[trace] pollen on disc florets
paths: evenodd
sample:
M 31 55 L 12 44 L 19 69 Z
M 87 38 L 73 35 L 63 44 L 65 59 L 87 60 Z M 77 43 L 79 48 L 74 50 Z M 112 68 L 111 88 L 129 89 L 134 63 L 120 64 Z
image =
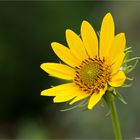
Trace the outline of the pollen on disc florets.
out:
M 100 58 L 95 57 L 94 59 L 90 58 L 87 59 L 83 61 L 82 62 L 79 66 L 78 68 L 77 66 L 76 74 L 74 80 L 74 81 L 82 90 L 87 92 L 88 93 L 96 93 L 94 92 L 98 93 L 101 89 L 103 89 L 109 80 L 110 78 L 110 67 L 106 64 L 105 63 L 104 57 L 102 61 Z

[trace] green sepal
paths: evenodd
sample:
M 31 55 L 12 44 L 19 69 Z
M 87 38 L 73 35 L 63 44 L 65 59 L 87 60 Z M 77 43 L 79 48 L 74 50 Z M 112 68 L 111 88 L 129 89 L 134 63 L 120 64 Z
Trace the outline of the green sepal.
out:
M 103 107 L 104 107 L 104 103 L 102 99 L 99 101 L 100 106 Z
M 85 99 L 79 102 L 75 105 L 74 105 L 71 107 L 65 109 L 59 110 L 62 112 L 71 111 L 72 110 L 81 108 L 87 104 L 87 100 Z
M 89 111 L 90 110 L 86 107 L 84 108 L 80 108 L 80 111 L 85 112 L 85 111 Z
M 122 95 L 114 90 L 115 94 L 116 92 L 115 96 L 118 100 L 119 99 L 122 103 L 127 104 L 127 103 L 124 99 Z
M 134 58 L 127 59 L 123 62 L 126 63 L 128 63 L 134 61 L 135 60 L 139 60 L 140 58 L 140 57 L 132 57 Z
M 122 103 L 127 104 L 127 103 L 124 99 L 120 93 L 116 92 L 115 88 L 113 91 L 107 91 L 105 95 L 102 97 L 105 99 L 106 103 L 110 102 L 110 100 L 115 100 L 116 98 L 122 102 Z M 110 95 L 110 96 L 109 97 L 109 95 Z M 112 95 L 112 96 L 111 97 L 111 95 Z
M 100 31 L 97 31 L 97 35 L 100 39 Z
M 106 93 L 109 94 L 107 92 L 111 93 L 112 94 L 116 95 L 115 88 L 111 86 L 108 86 Z
M 130 78 L 131 77 L 126 77 L 127 80 L 132 81 L 134 80 L 134 77 Z
M 110 110 L 106 113 L 105 117 L 107 117 L 111 114 Z
M 132 52 L 131 47 L 129 47 L 125 49 L 125 57 L 123 62 L 122 69 L 126 75 L 127 74 L 129 73 L 133 70 L 134 70 L 137 64 L 139 59 L 140 59 L 140 57 L 137 57 L 129 58 L 129 54 Z M 127 64 L 133 61 L 134 61 L 136 62 L 132 65 Z
M 120 87 L 124 87 L 127 88 L 132 86 L 132 83 L 128 84 L 125 84 Z
M 125 47 L 125 52 L 129 52 L 127 51 L 131 50 L 129 51 L 133 51 L 131 49 L 133 48 L 131 47 L 127 47 L 126 49 Z
M 135 69 L 138 63 L 138 58 L 133 65 L 124 65 L 123 68 L 124 73 L 127 74 L 131 72 L 131 71 Z

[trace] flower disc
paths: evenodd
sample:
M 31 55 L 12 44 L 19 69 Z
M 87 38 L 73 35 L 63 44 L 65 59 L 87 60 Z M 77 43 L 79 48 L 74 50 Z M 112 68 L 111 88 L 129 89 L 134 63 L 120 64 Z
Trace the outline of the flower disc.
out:
M 93 59 L 89 58 L 88 60 L 83 61 L 79 67 L 80 68 L 76 71 L 76 75 L 74 80 L 75 82 L 82 90 L 87 91 L 89 92 L 87 93 L 94 93 L 95 91 L 99 91 L 99 90 L 104 88 L 108 81 L 110 77 L 110 68 L 109 66 L 105 64 L 104 59 L 102 60 L 96 57 Z

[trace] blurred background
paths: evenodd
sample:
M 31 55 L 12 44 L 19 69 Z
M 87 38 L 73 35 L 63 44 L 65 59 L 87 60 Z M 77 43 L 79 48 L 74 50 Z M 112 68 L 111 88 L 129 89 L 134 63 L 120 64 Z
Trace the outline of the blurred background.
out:
M 74 1 L 65 2 L 61 1 L 56 2 L 46 1 L 7 2 L 1 1 L 0 4 L 0 138 L 2 139 L 6 138 L 15 139 L 23 138 L 34 139 L 48 139 L 46 138 L 64 139 L 68 138 L 75 139 L 85 139 L 89 138 L 96 139 L 114 139 L 112 126 L 110 117 L 105 116 L 108 112 L 108 108 L 98 105 L 91 111 L 87 111 L 83 112 L 75 110 L 64 112 L 60 112 L 60 110 L 66 108 L 66 104 L 52 104 L 52 97 L 46 97 L 40 96 L 40 92 L 45 89 L 50 87 L 52 85 L 56 85 L 65 81 L 63 81 L 49 77 L 44 71 L 40 69 L 40 64 L 46 62 L 58 62 L 60 61 L 53 52 L 50 45 L 51 42 L 55 41 L 66 44 L 65 37 L 65 31 L 68 27 L 79 34 L 81 23 L 84 19 L 88 20 L 94 27 L 99 32 L 102 19 L 107 12 L 111 12 L 114 18 L 116 26 L 116 33 L 122 32 L 126 33 L 128 47 L 132 47 L 133 51 L 132 56 L 140 56 L 140 2 L 138 1 L 133 2 L 129 1 L 124 2 L 118 1 L 114 2 Z M 132 87 L 126 89 L 124 88 L 120 90 L 120 91 L 128 103 L 126 106 L 119 101 L 117 101 L 117 105 L 124 139 L 133 139 L 140 136 L 140 125 L 139 121 L 140 115 L 140 93 L 139 89 L 140 77 L 140 63 L 137 67 L 131 74 L 130 77 L 135 77 Z

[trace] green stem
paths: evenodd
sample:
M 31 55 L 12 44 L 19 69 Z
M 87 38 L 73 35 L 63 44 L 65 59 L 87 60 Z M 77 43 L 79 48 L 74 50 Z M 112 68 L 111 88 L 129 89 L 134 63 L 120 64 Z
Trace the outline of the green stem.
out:
M 112 96 L 111 93 L 107 93 L 104 97 L 108 105 L 111 112 L 111 116 L 114 130 L 114 132 L 116 140 L 122 140 L 121 130 L 120 127 L 119 120 L 116 108 L 114 98 L 113 94 Z

